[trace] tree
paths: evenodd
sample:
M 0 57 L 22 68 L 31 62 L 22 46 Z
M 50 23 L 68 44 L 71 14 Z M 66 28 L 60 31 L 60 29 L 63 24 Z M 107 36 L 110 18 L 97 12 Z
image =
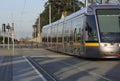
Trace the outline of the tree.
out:
M 44 4 L 45 9 L 40 15 L 40 26 L 42 30 L 42 28 L 43 26 L 49 24 L 49 5 L 51 5 L 51 12 L 52 16 L 51 14 L 51 20 L 52 22 L 56 21 L 61 18 L 63 12 L 67 12 L 67 15 L 72 14 L 74 12 L 79 11 L 77 10 L 82 9 L 80 8 L 84 6 L 84 4 L 78 0 L 48 0 L 45 4 L 45 6 Z M 36 25 L 37 25 L 39 21 L 37 18 L 35 24 Z M 34 38 L 36 33 L 38 33 L 34 31 L 33 34 L 33 36 Z M 39 31 L 41 32 L 43 31 Z
M 62 12 L 67 12 L 67 16 L 68 15 L 79 10 L 84 4 L 78 0 L 47 0 L 49 1 L 45 3 L 45 10 L 44 10 L 42 14 L 41 12 L 41 27 L 42 27 L 47 24 L 49 23 L 49 5 L 51 5 L 51 9 L 52 17 L 51 16 L 52 20 L 51 18 L 52 22 L 53 22 L 61 18 Z

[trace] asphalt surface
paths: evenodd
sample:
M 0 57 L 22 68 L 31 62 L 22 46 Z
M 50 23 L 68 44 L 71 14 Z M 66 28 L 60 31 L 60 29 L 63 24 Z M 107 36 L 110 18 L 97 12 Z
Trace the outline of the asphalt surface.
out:
M 37 68 L 43 75 L 48 81 L 120 81 L 120 69 L 119 71 L 120 65 L 120 59 L 85 59 L 78 57 L 70 56 L 59 53 L 54 52 L 46 50 L 41 49 L 40 56 L 31 56 L 27 58 L 31 58 L 33 61 L 37 66 Z M 50 77 L 53 78 L 55 79 L 50 79 Z M 41 68 L 38 68 L 39 67 Z
M 120 81 L 120 76 L 119 78 L 120 72 L 120 59 L 99 59 L 100 60 L 94 59 L 85 59 L 78 57 L 71 56 L 62 54 L 40 48 L 21 48 L 17 49 L 19 48 L 15 49 L 14 53 L 14 55 L 12 50 L 2 49 L 0 49 L 0 81 L 2 80 L 3 81 L 45 81 L 43 80 L 52 81 Z M 32 64 L 34 65 L 31 65 L 30 59 L 32 59 Z
M 4 57 L 0 57 L 0 81 L 12 81 L 13 77 L 12 79 L 13 72 L 12 65 L 12 57 L 11 56 L 8 56 Z
M 0 81 L 47 81 L 42 75 L 40 72 L 38 72 L 36 68 L 27 60 L 25 56 L 23 56 L 22 51 L 21 53 L 22 49 L 15 49 L 14 54 L 12 49 L 7 50 L 9 49 L 0 49 Z

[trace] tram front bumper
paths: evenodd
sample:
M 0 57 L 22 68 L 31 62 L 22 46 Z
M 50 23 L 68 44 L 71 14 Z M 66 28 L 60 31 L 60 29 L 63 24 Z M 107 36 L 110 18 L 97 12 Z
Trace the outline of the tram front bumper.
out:
M 108 57 L 115 58 L 120 57 L 120 47 L 118 43 L 113 44 L 107 43 L 103 43 L 101 44 L 100 45 L 100 49 L 102 57 Z

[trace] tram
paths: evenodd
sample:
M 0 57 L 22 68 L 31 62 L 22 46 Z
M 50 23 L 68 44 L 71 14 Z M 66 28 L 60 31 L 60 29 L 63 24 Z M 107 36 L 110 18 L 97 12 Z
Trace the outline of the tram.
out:
M 91 5 L 78 11 L 64 18 L 50 24 L 44 26 L 42 30 L 42 43 L 45 48 L 60 52 L 61 52 L 72 55 L 76 55 L 81 57 L 90 58 L 120 58 L 120 5 Z

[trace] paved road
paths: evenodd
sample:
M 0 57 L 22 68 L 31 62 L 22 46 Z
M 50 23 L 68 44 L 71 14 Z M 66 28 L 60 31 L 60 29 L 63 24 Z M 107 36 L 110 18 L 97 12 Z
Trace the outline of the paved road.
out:
M 12 76 L 13 74 L 12 69 L 13 71 L 12 66 L 12 60 L 11 56 L 7 56 L 5 57 L 0 57 L 0 81 L 12 81 Z
M 0 81 L 48 81 L 33 67 L 35 66 L 32 66 L 30 62 L 26 59 L 27 58 L 23 56 L 24 52 L 24 50 L 29 51 L 28 50 L 31 51 L 30 50 L 32 49 L 28 49 L 26 50 L 27 49 L 22 50 L 23 49 L 15 49 L 14 54 L 13 53 L 12 49 L 0 49 Z M 32 50 L 34 50 L 33 48 Z
M 14 56 L 15 58 L 18 57 L 24 56 L 28 58 L 33 59 L 33 63 L 34 62 L 41 68 L 38 68 L 38 69 L 48 81 L 120 81 L 120 76 L 119 78 L 120 72 L 120 60 L 111 59 L 109 60 L 97 60 L 83 59 L 76 57 L 66 55 L 50 51 L 42 49 L 43 48 L 37 49 L 31 49 L 25 48 L 27 49 L 15 49 L 15 53 Z M 5 57 L 2 56 L 6 56 L 6 58 L 13 57 L 12 55 L 13 55 L 11 50 L 5 51 L 1 53 L 0 51 L 1 58 L 0 56 L 0 62 L 4 62 L 1 60 Z M 24 63 L 21 59 L 20 61 L 19 59 L 18 64 L 24 64 Z M 37 79 L 29 80 L 28 76 L 27 79 L 29 81 L 37 81 Z M 27 76 L 29 72 L 27 73 L 22 75 L 22 74 L 19 76 Z M 27 70 L 23 69 L 22 72 L 30 71 L 31 70 Z M 54 80 L 49 78 L 51 75 L 51 78 L 54 78 Z M 18 67 L 22 67 L 23 66 L 19 66 L 16 64 Z M 16 72 L 20 72 L 18 71 L 16 70 Z M 3 51 L 3 50 L 0 50 L 1 51 Z M 10 73 L 9 75 L 11 75 Z M 22 79 L 21 81 L 23 81 Z M 16 61 L 17 63 L 17 60 Z
M 32 58 L 37 65 L 39 65 L 40 68 L 37 69 L 39 69 L 41 73 L 43 73 L 44 76 L 48 75 L 46 78 L 49 80 L 47 81 L 120 81 L 120 76 L 119 78 L 120 73 L 120 69 L 119 71 L 120 65 L 120 59 L 117 59 L 99 60 L 83 59 L 71 56 L 66 55 L 53 52 L 41 49 L 40 51 L 42 52 L 39 52 L 40 56 L 39 55 L 37 56 L 32 56 L 28 58 Z M 55 80 L 52 79 L 52 80 L 48 78 L 49 77 L 51 77 L 55 79 Z

